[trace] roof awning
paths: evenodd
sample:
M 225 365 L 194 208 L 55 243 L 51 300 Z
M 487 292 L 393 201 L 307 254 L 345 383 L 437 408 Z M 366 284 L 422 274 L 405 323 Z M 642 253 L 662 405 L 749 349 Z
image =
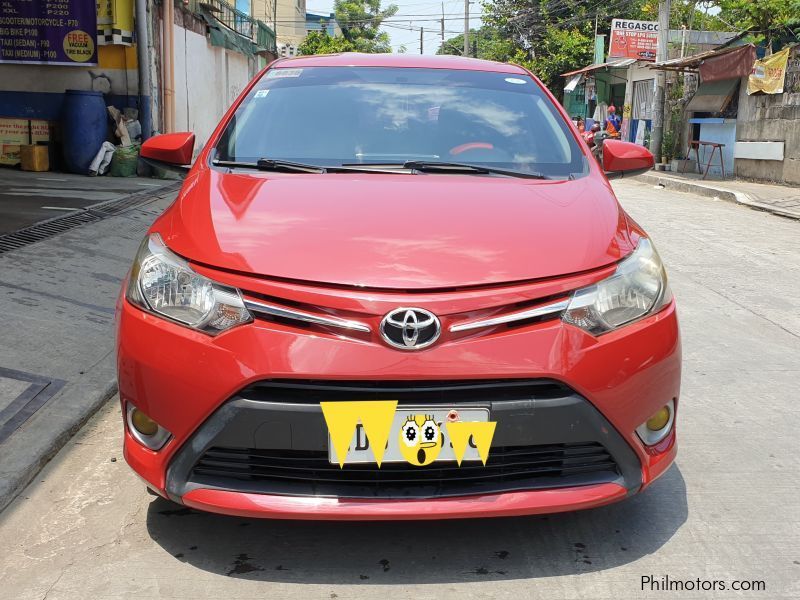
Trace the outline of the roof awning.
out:
M 201 9 L 199 14 L 206 22 L 208 26 L 209 40 L 212 46 L 216 46 L 225 48 L 236 51 L 246 56 L 253 56 L 267 49 L 257 45 L 255 42 L 229 28 L 221 22 L 207 10 Z
M 686 110 L 694 112 L 702 112 L 719 113 L 723 111 L 731 101 L 739 83 L 739 79 L 728 79 L 701 83 L 694 95 L 687 105 Z
M 627 58 L 623 59 L 617 59 L 605 63 L 593 64 L 578 70 L 562 74 L 562 77 L 570 77 L 575 75 L 587 73 L 603 69 L 625 68 L 632 64 L 636 63 L 638 59 L 632 58 Z
M 733 46 L 701 53 L 683 58 L 677 58 L 649 65 L 651 69 L 684 72 L 700 72 L 704 81 L 711 81 L 721 79 L 731 79 L 743 77 L 749 74 L 755 60 L 755 47 L 751 44 L 741 46 Z
M 579 73 L 572 76 L 566 84 L 563 90 L 568 93 L 572 93 L 576 88 L 580 84 L 584 77 L 583 73 Z

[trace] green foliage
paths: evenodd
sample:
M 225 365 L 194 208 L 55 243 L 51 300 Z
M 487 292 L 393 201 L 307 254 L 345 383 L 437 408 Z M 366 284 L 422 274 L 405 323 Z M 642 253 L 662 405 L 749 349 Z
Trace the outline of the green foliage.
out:
M 336 0 L 334 6 L 337 21 L 342 30 L 344 39 L 352 45 L 352 49 L 359 52 L 378 53 L 387 53 L 391 51 L 390 39 L 387 33 L 380 31 L 380 26 L 383 20 L 396 14 L 398 9 L 397 5 L 390 5 L 385 9 L 381 10 L 381 0 Z
M 612 19 L 616 17 L 655 21 L 658 16 L 658 0 L 632 0 L 621 8 L 618 2 L 611 0 L 602 0 L 598 3 L 584 0 L 484 0 L 484 26 L 479 33 L 489 39 L 502 40 L 501 50 L 493 59 L 522 63 L 536 73 L 556 93 L 562 86 L 561 74 L 590 64 L 593 60 L 595 19 L 597 19 L 597 34 L 606 35 L 607 44 Z M 697 10 L 695 0 L 673 0 L 669 26 L 674 29 L 682 28 L 715 30 L 730 29 L 722 19 Z M 734 2 L 757 5 L 761 0 L 709 0 L 713 2 Z M 767 3 L 798 4 L 800 0 L 763 0 Z M 454 47 L 464 43 L 460 38 L 452 40 Z
M 342 36 L 337 36 L 331 37 L 324 31 L 310 31 L 299 47 L 297 52 L 302 55 L 331 54 L 344 52 L 355 51 L 355 46 Z
M 537 46 L 535 54 L 527 66 L 553 91 L 560 93 L 564 82 L 561 74 L 592 63 L 593 59 L 593 45 L 592 34 L 587 34 L 578 28 L 568 29 L 562 29 L 556 26 L 548 26 Z
M 719 18 L 730 23 L 737 29 L 742 31 L 751 30 L 757 33 L 757 40 L 765 39 L 770 46 L 774 38 L 783 36 L 787 32 L 787 28 L 796 26 L 800 12 L 800 0 L 713 0 L 713 4 L 720 9 Z
M 475 57 L 482 59 L 504 62 L 509 60 L 515 54 L 515 47 L 511 40 L 502 36 L 496 28 L 486 26 L 470 30 L 470 53 L 475 46 L 477 50 Z M 439 47 L 437 54 L 459 55 L 463 54 L 463 33 L 447 40 Z
M 675 132 L 671 129 L 666 129 L 663 131 L 662 144 L 662 148 L 661 152 L 662 156 L 666 157 L 668 163 L 675 155 Z M 658 159 L 660 162 L 660 157 Z

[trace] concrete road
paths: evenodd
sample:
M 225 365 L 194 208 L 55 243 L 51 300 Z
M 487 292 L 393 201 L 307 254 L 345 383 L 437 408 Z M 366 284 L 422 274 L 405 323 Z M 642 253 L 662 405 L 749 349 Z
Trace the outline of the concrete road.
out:
M 119 410 L 115 403 L 102 410 L 0 517 L 0 599 L 190 598 L 194 599 L 473 598 L 548 599 L 731 598 L 800 599 L 800 473 L 797 448 L 798 382 L 800 375 L 800 223 L 712 199 L 666 192 L 643 184 L 624 182 L 617 185 L 624 206 L 652 235 L 670 271 L 672 285 L 680 302 L 685 362 L 680 421 L 680 454 L 676 465 L 646 493 L 619 504 L 590 511 L 547 517 L 429 523 L 306 523 L 261 521 L 199 514 L 150 497 L 121 459 Z M 723 583 L 726 591 L 658 591 L 641 588 L 642 576 Z M 733 592 L 733 581 L 763 582 L 764 591 Z
M 0 235 L 26 227 L 43 220 L 67 214 L 100 202 L 126 196 L 132 193 L 157 190 L 172 182 L 156 179 L 133 177 L 129 178 L 108 176 L 94 177 L 64 173 L 40 172 L 25 172 L 10 168 L 0 168 Z

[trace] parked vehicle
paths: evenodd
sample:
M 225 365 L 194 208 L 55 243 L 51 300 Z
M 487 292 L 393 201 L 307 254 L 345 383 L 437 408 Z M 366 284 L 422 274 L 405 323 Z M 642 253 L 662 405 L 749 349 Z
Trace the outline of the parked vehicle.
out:
M 152 491 L 188 507 L 231 515 L 308 519 L 426 519 L 534 514 L 588 508 L 617 501 L 643 490 L 666 470 L 676 455 L 675 416 L 678 405 L 681 359 L 676 307 L 661 260 L 646 232 L 621 208 L 607 179 L 650 170 L 654 159 L 646 149 L 621 141 L 605 141 L 601 168 L 548 90 L 522 67 L 455 57 L 344 54 L 278 60 L 258 76 L 233 105 L 189 169 L 178 198 L 151 227 L 135 259 L 118 308 L 118 368 L 126 460 Z M 335 451 L 328 411 L 352 402 L 371 407 L 380 401 L 396 407 L 387 444 L 369 450 L 368 417 L 353 418 L 350 451 Z M 145 141 L 140 155 L 153 163 L 180 169 L 192 162 L 194 135 L 174 132 Z M 497 424 L 462 440 L 466 454 L 459 463 L 454 423 Z M 487 458 L 479 458 L 481 439 L 490 441 Z

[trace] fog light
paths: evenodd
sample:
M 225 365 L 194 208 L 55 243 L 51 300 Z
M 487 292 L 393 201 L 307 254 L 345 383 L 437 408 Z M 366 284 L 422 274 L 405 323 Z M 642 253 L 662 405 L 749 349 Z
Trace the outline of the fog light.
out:
M 141 444 L 152 450 L 157 450 L 164 446 L 164 445 L 171 436 L 170 432 L 161 426 L 142 411 L 129 403 L 127 405 L 127 420 L 128 428 L 132 436 Z
M 158 424 L 140 410 L 133 408 L 131 415 L 131 424 L 134 429 L 141 434 L 147 436 L 154 436 L 158 431 Z
M 662 407 L 645 422 L 635 430 L 645 445 L 651 446 L 656 444 L 664 439 L 671 431 L 674 420 L 674 401 L 671 401 Z
M 669 423 L 670 415 L 671 414 L 668 406 L 664 406 L 656 413 L 652 417 L 646 421 L 647 428 L 652 431 L 659 431 L 665 427 Z

